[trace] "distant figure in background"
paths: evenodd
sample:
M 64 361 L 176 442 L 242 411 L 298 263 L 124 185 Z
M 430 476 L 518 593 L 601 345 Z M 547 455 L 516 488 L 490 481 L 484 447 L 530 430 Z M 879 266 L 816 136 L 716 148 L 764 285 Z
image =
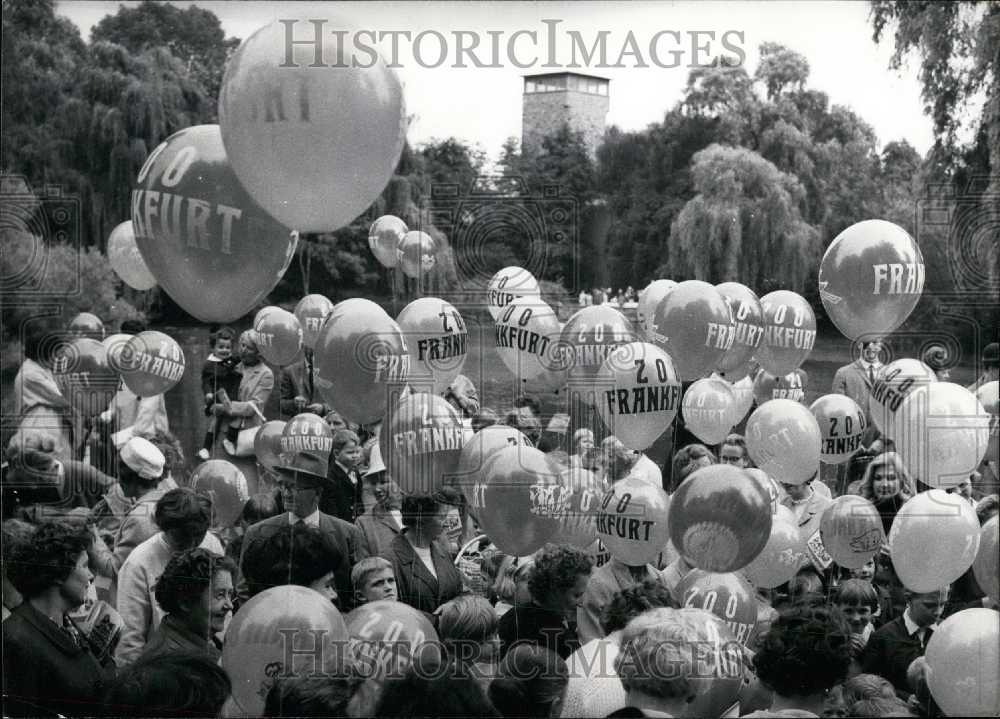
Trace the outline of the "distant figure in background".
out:
M 471 380 L 463 374 L 459 374 L 443 394 L 444 398 L 465 418 L 471 419 L 479 413 L 480 405 L 477 391 Z
M 346 429 L 334 431 L 332 442 L 332 449 L 328 466 L 328 482 L 320 502 L 320 511 L 351 523 L 365 511 L 363 500 L 363 486 L 359 476 L 362 457 L 362 452 L 358 435 L 354 432 Z
M 296 362 L 281 369 L 280 382 L 280 410 L 282 419 L 288 419 L 303 412 L 310 412 L 321 417 L 325 416 L 331 409 L 323 402 L 315 385 L 314 353 L 310 348 L 304 348 L 302 358 Z
M 671 485 L 665 488 L 668 494 L 672 494 L 688 476 L 696 470 L 716 463 L 716 457 L 705 445 L 695 443 L 684 446 L 675 454 L 672 461 L 671 478 Z
M 744 436 L 740 434 L 733 433 L 728 435 L 720 447 L 719 454 L 719 462 L 725 464 L 730 464 L 742 469 L 754 466 L 749 457 Z
M 209 459 L 223 420 L 212 413 L 212 405 L 216 403 L 227 403 L 229 399 L 237 396 L 242 377 L 238 369 L 240 358 L 232 354 L 233 344 L 236 338 L 236 332 L 230 327 L 224 326 L 213 329 L 209 336 L 211 351 L 204 364 L 201 374 L 201 386 L 205 402 L 205 415 L 210 418 L 202 447 L 197 456 L 204 461 Z M 231 443 L 236 440 L 236 431 L 233 427 L 227 437 Z
M 593 300 L 592 295 L 584 290 L 581 291 L 578 297 L 578 303 L 580 307 L 583 307 L 591 305 Z

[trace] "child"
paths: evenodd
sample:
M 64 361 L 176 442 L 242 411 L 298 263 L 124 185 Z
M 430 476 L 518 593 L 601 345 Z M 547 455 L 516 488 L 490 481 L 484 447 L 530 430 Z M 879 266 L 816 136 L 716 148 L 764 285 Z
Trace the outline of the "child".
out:
M 872 584 L 878 597 L 878 607 L 873 616 L 873 625 L 877 628 L 890 621 L 894 618 L 891 598 L 886 589 L 874 583 L 876 568 L 875 558 L 871 558 L 862 568 L 849 570 L 850 577 Z
M 359 476 L 359 470 L 363 457 L 360 440 L 356 433 L 347 429 L 334 431 L 328 471 L 328 485 L 320 500 L 320 511 L 352 523 L 364 513 L 363 486 Z
M 211 455 L 211 450 L 223 418 L 211 416 L 210 408 L 215 403 L 225 403 L 232 397 L 237 397 L 242 374 L 236 369 L 240 358 L 232 355 L 232 349 L 236 334 L 229 326 L 215 327 L 210 334 L 210 345 L 212 350 L 203 367 L 201 379 L 205 403 L 205 415 L 210 418 L 202 449 L 198 453 L 198 457 L 203 460 L 208 460 Z M 227 426 L 226 438 L 235 444 L 238 434 L 238 427 Z
M 398 599 L 396 581 L 392 565 L 388 560 L 382 557 L 369 557 L 358 562 L 353 568 L 351 574 L 352 585 L 358 606 L 369 601 L 388 600 L 394 601 Z
M 848 579 L 838 587 L 835 601 L 845 618 L 851 631 L 850 646 L 852 660 L 850 676 L 861 672 L 860 658 L 863 651 L 875 629 L 872 620 L 879 608 L 878 596 L 873 585 L 869 582 L 858 579 Z

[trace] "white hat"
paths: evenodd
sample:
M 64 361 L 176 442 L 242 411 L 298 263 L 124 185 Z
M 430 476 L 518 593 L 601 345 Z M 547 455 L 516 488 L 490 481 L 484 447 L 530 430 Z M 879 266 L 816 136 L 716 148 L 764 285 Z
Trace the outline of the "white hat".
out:
M 123 462 L 140 476 L 145 479 L 156 479 L 162 476 L 165 464 L 165 458 L 161 451 L 148 440 L 140 437 L 133 437 L 120 449 L 120 456 Z
M 372 445 L 368 467 L 362 476 L 367 477 L 377 473 L 386 471 L 386 467 L 383 460 L 378 442 L 377 442 Z

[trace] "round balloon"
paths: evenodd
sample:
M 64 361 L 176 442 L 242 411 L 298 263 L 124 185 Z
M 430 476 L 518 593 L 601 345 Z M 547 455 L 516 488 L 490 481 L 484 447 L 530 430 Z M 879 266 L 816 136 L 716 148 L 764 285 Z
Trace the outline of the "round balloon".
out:
M 882 547 L 886 539 L 880 514 L 870 501 L 857 495 L 844 495 L 837 498 L 824 510 L 820 525 L 821 540 L 828 554 L 838 565 L 850 569 L 858 569 L 864 566 Z
M 179 344 L 172 338 L 162 332 L 154 331 L 145 331 L 133 337 L 122 349 L 119 358 L 121 365 L 121 375 L 125 385 L 139 397 L 148 397 L 166 392 L 176 385 L 184 374 L 186 363 L 184 354 Z
M 744 568 L 744 574 L 755 587 L 767 589 L 774 588 L 787 582 L 796 575 L 800 567 L 809 561 L 800 531 L 798 529 L 793 515 L 790 520 L 774 516 L 770 535 L 761 553 Z
M 715 286 L 730 308 L 735 324 L 735 334 L 733 343 L 717 366 L 721 372 L 732 372 L 737 370 L 748 362 L 754 354 L 762 341 L 764 331 L 763 320 L 763 311 L 757 295 L 747 287 L 737 282 L 727 282 Z
M 251 199 L 231 168 L 217 124 L 189 127 L 172 135 L 152 152 L 140 171 L 132 195 L 132 221 L 138 248 L 157 282 L 184 310 L 203 322 L 233 323 L 257 305 L 280 281 L 295 252 L 298 235 L 276 221 Z M 269 182 L 275 175 L 269 170 L 264 174 Z
M 892 439 L 895 435 L 894 419 L 903 401 L 915 390 L 937 381 L 936 375 L 932 369 L 919 360 L 903 358 L 885 365 L 876 376 L 876 380 L 870 392 L 868 406 L 870 419 L 879 431 Z
M 639 566 L 656 562 L 659 555 L 670 539 L 668 519 L 669 501 L 667 494 L 659 487 L 636 477 L 630 476 L 617 482 L 604 494 L 596 520 L 598 537 L 614 557 L 631 566 Z
M 820 428 L 810 410 L 798 402 L 786 399 L 775 399 L 759 407 L 751 414 L 746 426 L 746 442 L 748 452 L 755 465 L 779 482 L 790 484 L 801 484 L 813 478 L 819 469 L 821 442 Z
M 932 489 L 912 497 L 901 507 L 893 521 L 888 538 L 893 567 L 904 587 L 919 593 L 933 592 L 943 588 L 957 579 L 969 569 L 977 555 L 980 539 L 980 526 L 974 509 L 968 501 L 956 494 L 950 494 L 940 489 Z
M 960 611 L 946 618 L 928 640 L 925 655 L 927 666 L 926 680 L 932 696 L 944 715 L 951 717 L 1000 717 L 1000 614 L 995 610 L 983 608 L 972 608 Z
M 221 663 L 232 682 L 232 698 L 245 716 L 263 716 L 265 697 L 278 676 L 311 676 L 321 667 L 328 671 L 343 671 L 349 658 L 347 651 L 348 632 L 343 618 L 331 601 L 309 587 L 288 585 L 267 589 L 253 597 L 236 612 L 227 628 Z
M 652 342 L 652 328 L 656 309 L 669 292 L 679 284 L 673 280 L 663 279 L 652 281 L 641 293 L 637 305 L 637 324 L 641 335 L 644 340 Z
M 81 312 L 74 317 L 70 322 L 68 326 L 69 334 L 72 336 L 89 338 L 101 342 L 105 336 L 105 330 L 104 325 L 100 318 L 93 314 L 88 312 Z
M 249 498 L 247 481 L 243 473 L 228 461 L 219 459 L 205 461 L 197 467 L 191 476 L 190 485 L 192 489 L 211 498 L 212 502 L 212 527 L 218 530 L 227 529 L 234 526 L 241 516 L 244 504 Z
M 255 326 L 258 336 L 258 343 L 260 352 L 264 359 L 272 364 L 283 367 L 292 364 L 301 355 L 303 344 L 303 333 L 298 319 L 294 314 L 283 309 L 276 309 L 263 316 Z
M 567 509 L 560 522 L 560 527 L 553 540 L 558 543 L 567 544 L 583 549 L 591 547 L 597 538 L 597 517 L 604 490 L 603 484 L 591 471 L 578 467 L 572 467 L 563 471 L 560 476 L 560 484 L 571 491 Z
M 748 375 L 734 382 L 729 382 L 729 384 L 734 396 L 734 407 L 733 416 L 735 419 L 734 426 L 740 423 L 747 415 L 753 405 L 754 399 L 754 385 L 753 381 Z
M 333 434 L 331 429 L 324 419 L 313 413 L 305 412 L 297 415 L 285 423 L 278 441 L 279 455 L 287 455 L 302 451 L 309 451 L 317 453 L 324 457 L 329 456 L 333 446 Z
M 799 367 L 812 351 L 816 337 L 816 324 L 814 312 L 806 300 L 796 293 L 784 290 L 778 290 L 760 298 L 764 316 L 764 335 L 755 357 L 764 369 L 775 375 L 786 375 Z
M 772 399 L 788 399 L 798 402 L 805 402 L 805 387 L 808 381 L 808 376 L 804 370 L 797 369 L 783 376 L 778 377 L 762 369 L 757 374 L 752 383 L 753 396 L 759 406 Z
M 132 339 L 133 335 L 121 333 L 116 333 L 105 338 L 102 342 L 107 354 L 107 360 L 109 365 L 115 372 L 120 374 L 122 370 L 121 357 L 122 352 L 126 344 Z
M 820 460 L 828 464 L 840 464 L 846 461 L 862 447 L 862 439 L 867 427 L 866 413 L 859 407 L 855 401 L 843 394 L 828 394 L 819 398 L 809 407 L 821 431 L 821 441 Z
M 377 219 L 371 226 L 369 233 L 369 246 L 377 260 L 385 267 L 392 268 L 396 266 L 399 260 L 398 249 L 403 238 L 409 231 L 404 221 L 397 217 L 390 215 L 386 215 Z
M 443 394 L 461 372 L 468 354 L 468 333 L 466 325 L 462 317 L 452 304 L 438 298 L 424 297 L 415 300 L 406 306 L 397 317 L 397 322 L 405 336 L 411 359 L 410 364 L 411 371 L 409 383 L 412 387 L 437 394 Z
M 463 446 L 456 475 L 456 482 L 463 492 L 468 503 L 472 505 L 472 490 L 476 484 L 485 482 L 487 464 L 494 453 L 505 448 L 515 446 L 532 447 L 530 440 L 515 427 L 497 424 L 485 427 L 471 437 Z
M 540 288 L 536 279 L 529 271 L 517 266 L 509 266 L 495 273 L 488 284 L 487 308 L 495 323 L 504 309 L 504 308 L 516 299 L 523 297 L 541 298 Z
M 330 28 L 346 28 L 350 25 L 337 18 L 323 18 L 329 25 L 320 29 L 313 20 L 274 21 L 246 38 L 227 64 L 218 103 L 220 125 L 236 174 L 249 193 L 276 219 L 303 232 L 327 232 L 344 226 L 368 208 L 386 187 L 398 163 L 405 140 L 407 122 L 403 94 L 398 78 L 374 53 L 360 59 L 344 46 L 346 34 L 330 33 Z M 323 45 L 292 42 L 291 37 L 317 37 L 326 36 Z M 317 52 L 323 56 L 317 66 Z
M 994 601 L 1000 602 L 1000 546 L 998 546 L 998 532 L 1000 519 L 996 515 L 982 526 L 980 534 L 980 546 L 976 558 L 973 563 L 973 570 L 974 576 L 981 589 Z
M 657 346 L 643 342 L 633 342 L 619 347 L 609 355 L 601 369 L 596 407 L 605 426 L 630 449 L 646 449 L 671 426 L 679 408 L 681 393 L 681 384 L 669 356 Z
M 79 416 L 90 418 L 105 411 L 118 390 L 120 382 L 118 373 L 109 360 L 107 350 L 102 342 L 88 337 L 80 337 L 58 347 L 51 368 L 64 397 Z
M 546 303 L 536 297 L 524 296 L 513 300 L 507 304 L 496 321 L 495 330 L 495 345 L 503 363 L 520 382 L 529 382 L 552 377 L 564 378 L 572 354 L 563 351 L 560 342 L 560 325 L 555 313 Z
M 975 390 L 975 394 L 987 413 L 995 416 L 1000 414 L 1000 381 L 995 380 L 985 383 Z
M 406 233 L 400 242 L 397 250 L 398 264 L 404 274 L 412 278 L 418 278 L 429 274 L 436 265 L 437 244 L 427 232 L 412 230 Z
M 382 418 L 388 405 L 390 390 L 393 386 L 401 387 L 409 378 L 409 356 L 402 332 L 396 322 L 380 307 L 371 301 L 359 298 L 352 298 L 337 304 L 319 333 L 314 356 L 315 382 L 327 404 L 335 408 L 345 421 L 361 424 L 370 424 Z
M 827 249 L 821 261 L 818 276 L 820 297 L 828 315 L 841 333 L 853 340 L 866 335 L 882 335 L 890 333 L 902 325 L 919 301 L 924 284 L 924 263 L 919 247 L 906 231 L 894 224 L 883 220 L 867 220 L 852 225 L 839 234 Z
M 269 314 L 282 308 L 273 305 L 269 305 L 262 308 L 256 312 L 252 324 L 254 327 L 265 317 Z
M 401 677 L 418 650 L 429 642 L 434 643 L 438 641 L 438 636 L 431 622 L 423 613 L 401 601 L 391 600 L 378 600 L 363 604 L 349 613 L 345 619 L 350 636 L 350 644 L 358 672 L 365 678 Z
M 445 399 L 437 395 L 411 392 L 390 410 L 379 435 L 380 450 L 390 476 L 405 494 L 428 494 L 451 482 L 457 470 L 465 436 L 465 429 L 458 413 Z
M 268 470 L 272 470 L 281 463 L 280 455 L 282 451 L 281 441 L 287 421 L 273 420 L 267 422 L 260 427 L 254 438 L 254 452 L 257 462 Z
M 783 510 L 791 513 L 791 510 L 781 504 L 782 499 L 787 495 L 783 487 L 770 477 L 763 471 L 755 467 L 746 467 L 743 471 L 759 484 L 769 496 L 771 504 L 771 512 L 776 515 L 783 514 Z M 794 514 L 789 520 L 794 519 Z
M 703 378 L 692 383 L 684 394 L 681 412 L 687 429 L 708 445 L 720 444 L 729 433 L 735 423 L 735 398 L 729 384 L 722 379 Z
M 156 284 L 155 278 L 147 267 L 136 242 L 134 229 L 131 220 L 121 223 L 114 228 L 108 239 L 107 252 L 109 264 L 116 274 L 130 287 L 137 290 L 144 291 L 153 288 Z
M 692 569 L 677 586 L 676 592 L 682 607 L 702 609 L 710 612 L 721 619 L 729 628 L 738 642 L 747 646 L 757 621 L 758 605 L 753 587 L 739 575 L 734 573 L 714 573 L 699 569 Z
M 712 572 L 732 572 L 744 567 L 761 553 L 771 533 L 772 518 L 770 498 L 762 486 L 737 467 L 729 465 L 713 465 L 698 469 L 683 481 L 671 498 L 668 525 L 671 540 L 683 557 L 693 566 Z
M 652 342 L 666 351 L 674 361 L 681 380 L 695 380 L 707 374 L 716 367 L 732 346 L 735 335 L 735 324 L 728 305 L 716 288 L 708 283 L 696 280 L 688 280 L 680 283 L 666 295 L 657 307 L 653 315 Z
M 297 319 L 302 330 L 304 346 L 310 349 L 314 349 L 320 330 L 333 308 L 333 303 L 327 298 L 320 294 L 310 294 L 302 298 L 297 304 L 294 310 L 294 314 Z
M 593 305 L 583 308 L 574 313 L 565 324 L 561 332 L 560 343 L 566 349 L 570 363 L 569 381 L 578 387 L 589 387 L 593 385 L 607 359 L 616 348 L 633 342 L 637 339 L 630 323 L 620 312 L 609 305 Z M 602 382 L 611 378 L 601 375 Z M 604 390 L 603 386 L 598 386 L 598 391 Z

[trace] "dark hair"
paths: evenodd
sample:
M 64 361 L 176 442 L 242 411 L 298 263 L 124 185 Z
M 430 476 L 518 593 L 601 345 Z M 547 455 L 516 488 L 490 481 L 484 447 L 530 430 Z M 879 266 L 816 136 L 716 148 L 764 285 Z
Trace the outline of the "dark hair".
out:
M 105 697 L 105 705 L 109 715 L 133 715 L 146 717 L 217 716 L 231 694 L 232 684 L 226 672 L 206 654 L 176 652 L 145 657 L 120 672 Z
M 278 504 L 278 496 L 273 492 L 262 492 L 253 495 L 245 502 L 241 514 L 241 520 L 251 525 L 268 518 L 278 515 L 280 512 Z
M 578 548 L 568 545 L 553 544 L 549 543 L 535 557 L 535 564 L 528 585 L 532 595 L 539 603 L 572 587 L 580 575 L 589 575 L 593 567 L 593 561 L 589 554 Z
M 481 408 L 479 412 L 472 418 L 471 422 L 473 430 L 477 432 L 483 428 L 497 424 L 499 422 L 499 418 L 495 411 L 489 408 Z
M 175 481 L 180 482 L 186 480 L 187 476 L 177 476 L 186 473 L 186 461 L 180 441 L 169 431 L 158 431 L 153 433 L 137 435 L 148 439 L 163 455 L 165 460 L 164 467 L 164 474 L 173 473 Z M 161 478 L 157 478 L 154 482 L 159 482 Z
M 917 717 L 905 702 L 894 696 L 890 698 L 880 696 L 863 699 L 853 703 L 848 708 L 848 717 L 870 717 L 874 718 L 887 717 Z
M 704 457 L 708 457 L 712 464 L 717 464 L 717 458 L 704 444 L 695 443 L 684 446 L 676 452 L 672 460 L 671 473 L 671 493 L 695 470 L 689 469 L 691 463 Z
M 810 567 L 800 569 L 787 584 L 787 595 L 794 600 L 798 600 L 812 596 L 821 596 L 823 592 L 823 579 L 815 570 Z M 813 587 L 818 583 L 818 589 Z
M 601 619 L 601 625 L 606 635 L 624 628 L 632 619 L 648 610 L 661 607 L 678 608 L 678 604 L 664 585 L 659 582 L 647 579 L 643 583 L 629 587 L 622 591 L 615 594 L 604 608 Z
M 168 563 L 155 585 L 154 592 L 157 602 L 167 614 L 184 614 L 182 604 L 188 602 L 196 602 L 210 585 L 213 578 L 219 572 L 229 572 L 236 580 L 236 564 L 228 557 L 220 557 L 209 551 L 199 547 L 178 553 Z
M 164 532 L 180 531 L 192 537 L 198 535 L 203 537 L 210 525 L 212 510 L 211 500 L 208 496 L 200 494 L 189 488 L 177 488 L 166 493 L 156 504 L 154 518 L 157 527 Z
M 995 493 L 982 497 L 977 503 L 975 509 L 980 525 L 984 525 L 994 515 L 1000 510 L 1000 497 Z
M 418 494 L 403 496 L 401 504 L 401 513 L 402 525 L 405 527 L 414 527 L 422 517 L 434 515 L 438 510 L 438 501 L 434 496 L 427 494 Z
M 32 319 L 25 323 L 22 342 L 22 350 L 25 357 L 37 362 L 54 357 L 56 349 L 67 339 L 63 326 L 64 322 L 63 318 L 58 316 L 46 316 Z
M 541 414 L 541 404 L 537 398 L 529 395 L 521 395 L 514 403 L 514 409 L 525 408 L 530 408 L 537 417 Z
M 260 591 L 268 587 L 286 585 L 308 586 L 330 572 L 341 560 L 338 550 L 329 536 L 318 528 L 299 523 L 289 528 L 284 528 L 268 537 L 262 542 L 248 546 L 243 562 L 243 570 L 249 582 Z
M 438 645 L 427 643 L 418 648 L 410 665 L 402 675 L 392 671 L 384 681 L 383 689 L 375 710 L 371 715 L 379 718 L 388 717 L 495 717 L 501 716 L 490 702 L 478 680 L 443 656 Z
M 138 334 L 147 330 L 149 325 L 145 322 L 137 319 L 126 319 L 121 322 L 120 329 L 121 333 L 134 334 Z
M 237 336 L 235 330 L 229 326 L 213 326 L 210 331 L 209 338 L 209 346 L 214 348 L 219 340 L 228 340 L 234 344 Z
M 877 593 L 873 585 L 867 581 L 853 578 L 845 581 L 837 588 L 836 597 L 837 604 L 848 605 L 858 605 L 867 606 L 874 612 L 879 608 L 879 601 Z
M 34 532 L 15 544 L 10 554 L 10 558 L 5 567 L 8 579 L 25 599 L 31 599 L 66 580 L 76 565 L 81 553 L 88 550 L 93 537 L 85 527 L 67 522 L 46 522 L 39 525 Z
M 264 706 L 264 716 L 269 717 L 323 717 L 348 716 L 348 704 L 364 681 L 359 675 L 351 672 L 333 677 L 326 673 L 315 675 L 279 675 L 268 692 Z
M 120 484 L 137 485 L 137 486 L 150 489 L 158 485 L 163 478 L 162 476 L 151 478 L 144 477 L 130 467 L 123 461 L 121 461 L 119 456 L 116 467 L 117 471 L 117 477 Z
M 759 678 L 769 689 L 784 697 L 808 697 L 829 689 L 846 678 L 851 659 L 849 648 L 850 629 L 839 609 L 818 605 L 799 604 L 791 607 L 782 612 L 761 641 L 754 659 L 754 667 Z
M 504 717 L 549 716 L 553 702 L 562 696 L 568 683 L 569 675 L 565 661 L 552 651 L 534 644 L 521 643 L 513 645 L 501 661 L 496 677 L 489 686 L 489 698 Z

